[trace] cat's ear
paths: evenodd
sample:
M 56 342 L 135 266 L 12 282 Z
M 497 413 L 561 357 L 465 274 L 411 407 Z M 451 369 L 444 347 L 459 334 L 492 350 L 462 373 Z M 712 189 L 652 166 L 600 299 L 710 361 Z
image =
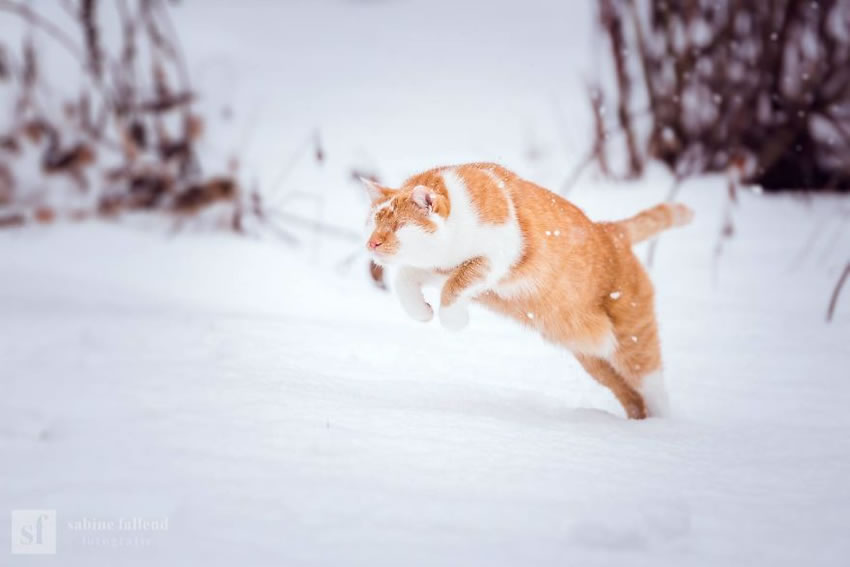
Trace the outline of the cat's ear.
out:
M 372 203 L 376 203 L 390 197 L 394 191 L 387 187 L 381 185 L 375 181 L 364 177 L 359 177 Z
M 426 187 L 418 184 L 413 190 L 412 195 L 412 199 L 415 204 L 421 208 L 429 211 L 433 210 L 435 197 L 431 190 Z

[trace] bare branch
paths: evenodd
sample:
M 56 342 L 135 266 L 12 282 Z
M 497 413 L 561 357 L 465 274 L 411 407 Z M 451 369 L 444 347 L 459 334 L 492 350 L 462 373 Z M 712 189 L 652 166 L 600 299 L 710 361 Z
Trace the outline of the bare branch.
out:
M 6 0 L 0 0 L 0 11 L 13 13 L 21 17 L 31 24 L 45 31 L 48 35 L 61 44 L 76 58 L 84 65 L 86 60 L 85 51 L 59 27 L 34 11 L 29 6 Z
M 680 191 L 684 180 L 684 178 L 680 176 L 676 176 L 666 197 L 664 202 L 672 203 L 675 199 Z M 658 236 L 650 241 L 647 252 L 646 265 L 651 268 L 653 265 L 657 246 L 659 241 Z
M 850 276 L 850 262 L 848 262 L 841 275 L 837 281 L 832 293 L 826 316 L 826 321 L 830 323 L 833 318 L 840 294 L 844 285 Z

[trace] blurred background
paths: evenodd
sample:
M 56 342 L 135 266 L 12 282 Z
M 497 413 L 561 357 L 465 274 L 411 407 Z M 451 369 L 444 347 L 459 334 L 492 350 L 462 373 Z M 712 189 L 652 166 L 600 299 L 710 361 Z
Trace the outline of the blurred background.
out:
M 455 1 L 433 0 L 0 0 L 0 496 L 14 565 L 18 553 L 47 552 L 24 511 L 52 510 L 57 564 L 220 564 L 457 563 L 470 564 L 651 562 L 655 564 L 731 561 L 839 564 L 850 550 L 843 531 L 850 516 L 850 417 L 850 282 L 850 1 L 602 0 Z M 368 206 L 360 176 L 393 186 L 424 168 L 468 161 L 495 161 L 573 201 L 595 220 L 619 219 L 664 200 L 684 201 L 697 212 L 694 224 L 636 249 L 654 280 L 674 419 L 626 423 L 616 402 L 566 354 L 485 311 L 474 311 L 472 327 L 459 336 L 406 320 L 391 293 L 392 274 L 369 265 L 362 232 Z

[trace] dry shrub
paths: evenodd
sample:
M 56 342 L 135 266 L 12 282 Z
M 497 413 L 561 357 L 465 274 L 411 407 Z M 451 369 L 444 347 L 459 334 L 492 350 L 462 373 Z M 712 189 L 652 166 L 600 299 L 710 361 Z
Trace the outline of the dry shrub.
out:
M 121 32 L 120 41 L 112 47 L 101 39 L 101 27 L 110 24 L 98 0 L 63 1 L 68 17 L 61 27 L 37 11 L 37 4 L 0 0 L 0 16 L 20 18 L 30 29 L 18 51 L 0 39 L 0 89 L 11 91 L 11 126 L 0 134 L 0 217 L 8 217 L 0 226 L 17 226 L 21 217 L 45 224 L 58 216 L 79 219 L 97 215 L 113 215 L 132 210 L 161 210 L 183 217 L 197 214 L 216 203 L 230 203 L 234 216 L 252 212 L 260 201 L 258 196 L 245 196 L 254 206 L 241 206 L 242 190 L 227 163 L 213 176 L 202 171 L 196 148 L 204 130 L 205 119 L 195 110 L 196 93 L 190 83 L 180 44 L 164 0 L 117 0 L 114 6 Z M 85 79 L 79 92 L 61 92 L 62 85 L 50 85 L 40 65 L 43 55 L 38 49 L 61 50 L 74 59 Z M 40 177 L 45 180 L 44 189 L 34 195 L 19 173 L 34 153 Z M 38 94 L 49 90 L 60 95 L 46 99 Z M 241 219 L 234 219 L 230 227 L 242 227 Z M 35 44 L 33 34 L 46 39 Z M 44 100 L 57 101 L 48 107 Z
M 850 4 L 844 0 L 781 0 L 745 2 L 738 0 L 598 0 L 601 26 L 609 42 L 616 75 L 618 127 L 624 130 L 629 159 L 628 174 L 637 174 L 647 156 L 665 162 L 678 176 L 737 169 L 742 181 L 756 183 L 768 190 L 796 189 L 850 191 Z M 638 144 L 634 123 L 642 117 L 645 100 L 651 122 L 648 135 Z M 632 87 L 637 81 L 643 87 L 639 98 Z

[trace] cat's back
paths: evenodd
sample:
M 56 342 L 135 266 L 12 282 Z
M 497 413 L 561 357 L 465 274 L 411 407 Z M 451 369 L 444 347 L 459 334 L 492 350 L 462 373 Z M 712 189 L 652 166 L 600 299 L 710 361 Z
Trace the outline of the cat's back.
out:
M 450 205 L 448 219 L 451 224 L 459 223 L 480 225 L 486 228 L 515 223 L 512 207 L 509 185 L 517 178 L 515 174 L 497 164 L 477 162 L 436 167 L 412 176 L 405 181 L 402 189 L 407 189 L 422 185 L 445 197 Z
M 600 258 L 604 257 L 607 239 L 600 226 L 589 219 L 582 210 L 566 199 L 496 164 L 469 164 L 470 169 L 480 169 L 493 173 L 503 184 L 504 193 L 509 200 L 513 216 L 522 236 L 523 252 L 519 261 L 512 267 L 513 275 L 519 278 L 529 278 L 551 284 L 566 277 L 568 265 L 577 271 L 587 274 L 590 280 Z
M 520 176 L 499 164 L 490 162 L 474 162 L 462 164 L 436 167 L 410 177 L 403 186 L 407 188 L 423 185 L 446 197 L 450 204 L 449 223 L 475 224 L 485 228 L 512 225 L 522 231 L 524 239 L 529 245 L 545 237 L 557 237 L 572 232 L 593 230 L 593 224 L 578 207 L 556 194 Z
M 489 162 L 475 162 L 452 167 L 462 176 L 474 199 L 482 203 L 482 212 L 495 222 L 508 216 L 505 210 L 513 206 L 522 222 L 537 220 L 546 223 L 568 222 L 582 226 L 592 223 L 581 209 L 559 195 L 529 180 L 498 164 Z

